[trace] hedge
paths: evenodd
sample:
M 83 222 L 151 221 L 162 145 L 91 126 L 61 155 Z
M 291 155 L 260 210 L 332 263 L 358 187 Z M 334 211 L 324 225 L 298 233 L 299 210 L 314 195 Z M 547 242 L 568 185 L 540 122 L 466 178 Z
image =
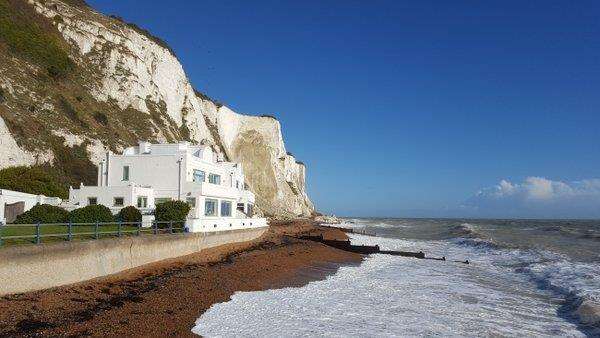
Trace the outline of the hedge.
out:
M 183 201 L 168 201 L 156 205 L 155 214 L 155 220 L 159 222 L 165 222 L 174 221 L 176 226 L 183 226 L 184 223 L 191 208 L 189 204 Z M 167 225 L 162 224 L 158 226 L 164 227 Z
M 142 215 L 140 211 L 134 206 L 129 206 L 122 208 L 117 215 L 117 220 L 122 221 L 120 222 L 128 223 L 141 222 L 142 220 Z
M 33 207 L 29 210 L 22 214 L 17 217 L 14 223 L 17 224 L 34 224 L 41 223 L 45 224 L 54 223 L 64 223 L 68 222 L 69 218 L 69 212 L 64 209 L 60 207 L 46 204 L 38 204 Z
M 88 206 L 71 211 L 69 215 L 69 221 L 73 223 L 93 223 L 97 222 L 102 223 L 107 223 L 114 222 L 115 218 L 109 208 L 103 205 L 90 205 Z

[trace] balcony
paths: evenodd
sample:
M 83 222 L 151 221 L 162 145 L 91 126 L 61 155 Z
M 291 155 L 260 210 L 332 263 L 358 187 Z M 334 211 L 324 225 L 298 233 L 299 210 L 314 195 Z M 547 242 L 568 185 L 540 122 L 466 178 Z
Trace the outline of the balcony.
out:
M 185 182 L 183 189 L 184 195 L 190 193 L 195 196 L 199 195 L 212 197 L 233 199 L 237 200 L 240 196 L 241 191 L 234 188 L 222 185 L 218 185 L 204 182 Z

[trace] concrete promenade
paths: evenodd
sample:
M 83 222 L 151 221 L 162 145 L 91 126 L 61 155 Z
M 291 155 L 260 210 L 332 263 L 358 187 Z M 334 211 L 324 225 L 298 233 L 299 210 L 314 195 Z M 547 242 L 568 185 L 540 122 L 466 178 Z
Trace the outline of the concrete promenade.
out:
M 65 242 L 26 246 L 14 246 L 0 249 L 0 296 L 38 290 L 75 283 L 115 273 L 150 263 L 191 254 L 206 249 L 230 243 L 249 241 L 257 238 L 267 231 L 268 227 L 197 233 L 154 235 L 103 239 L 81 242 Z

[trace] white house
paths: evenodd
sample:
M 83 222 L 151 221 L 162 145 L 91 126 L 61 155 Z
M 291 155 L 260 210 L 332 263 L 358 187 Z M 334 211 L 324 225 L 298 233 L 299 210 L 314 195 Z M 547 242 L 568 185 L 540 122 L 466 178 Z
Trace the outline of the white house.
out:
M 4 224 L 12 222 L 16 219 L 17 216 L 30 209 L 37 204 L 44 204 L 59 205 L 62 200 L 57 197 L 47 197 L 43 195 L 37 195 L 13 191 L 4 189 L 0 189 L 0 224 Z
M 209 146 L 199 145 L 192 145 L 186 142 L 174 144 L 153 144 L 141 141 L 138 146 L 126 148 L 120 155 L 107 152 L 106 157 L 99 165 L 97 186 L 81 186 L 77 189 L 69 188 L 69 202 L 79 208 L 92 204 L 104 204 L 116 213 L 125 206 L 134 205 L 146 213 L 154 209 L 156 204 L 170 200 L 184 200 L 192 207 L 186 224 L 190 231 L 208 231 L 262 226 L 266 226 L 266 219 L 254 217 L 253 210 L 255 199 L 254 194 L 246 188 L 242 166 L 238 163 L 224 162 Z

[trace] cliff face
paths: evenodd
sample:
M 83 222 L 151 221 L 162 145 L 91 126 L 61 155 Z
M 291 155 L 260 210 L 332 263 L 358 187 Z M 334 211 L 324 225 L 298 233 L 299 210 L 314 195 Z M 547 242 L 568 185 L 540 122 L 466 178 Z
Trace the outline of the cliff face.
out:
M 0 0 L 0 10 L 8 11 L 8 16 L 0 17 L 0 167 L 28 164 L 51 163 L 66 172 L 73 171 L 65 162 L 74 156 L 67 155 L 78 149 L 77 163 L 88 171 L 100 158 L 105 148 L 118 151 L 141 140 L 168 142 L 182 140 L 211 145 L 229 159 L 243 163 L 250 189 L 257 195 L 257 206 L 268 215 L 287 216 L 309 215 L 314 208 L 305 191 L 305 167 L 286 152 L 279 122 L 273 118 L 242 115 L 216 103 L 206 96 L 194 90 L 181 65 L 171 50 L 162 41 L 139 28 L 100 14 L 79 1 Z M 25 42 L 33 45 L 24 47 L 20 32 L 24 30 L 29 34 Z M 56 50 L 50 55 L 42 48 L 49 45 Z M 69 57 L 58 58 L 63 53 Z

